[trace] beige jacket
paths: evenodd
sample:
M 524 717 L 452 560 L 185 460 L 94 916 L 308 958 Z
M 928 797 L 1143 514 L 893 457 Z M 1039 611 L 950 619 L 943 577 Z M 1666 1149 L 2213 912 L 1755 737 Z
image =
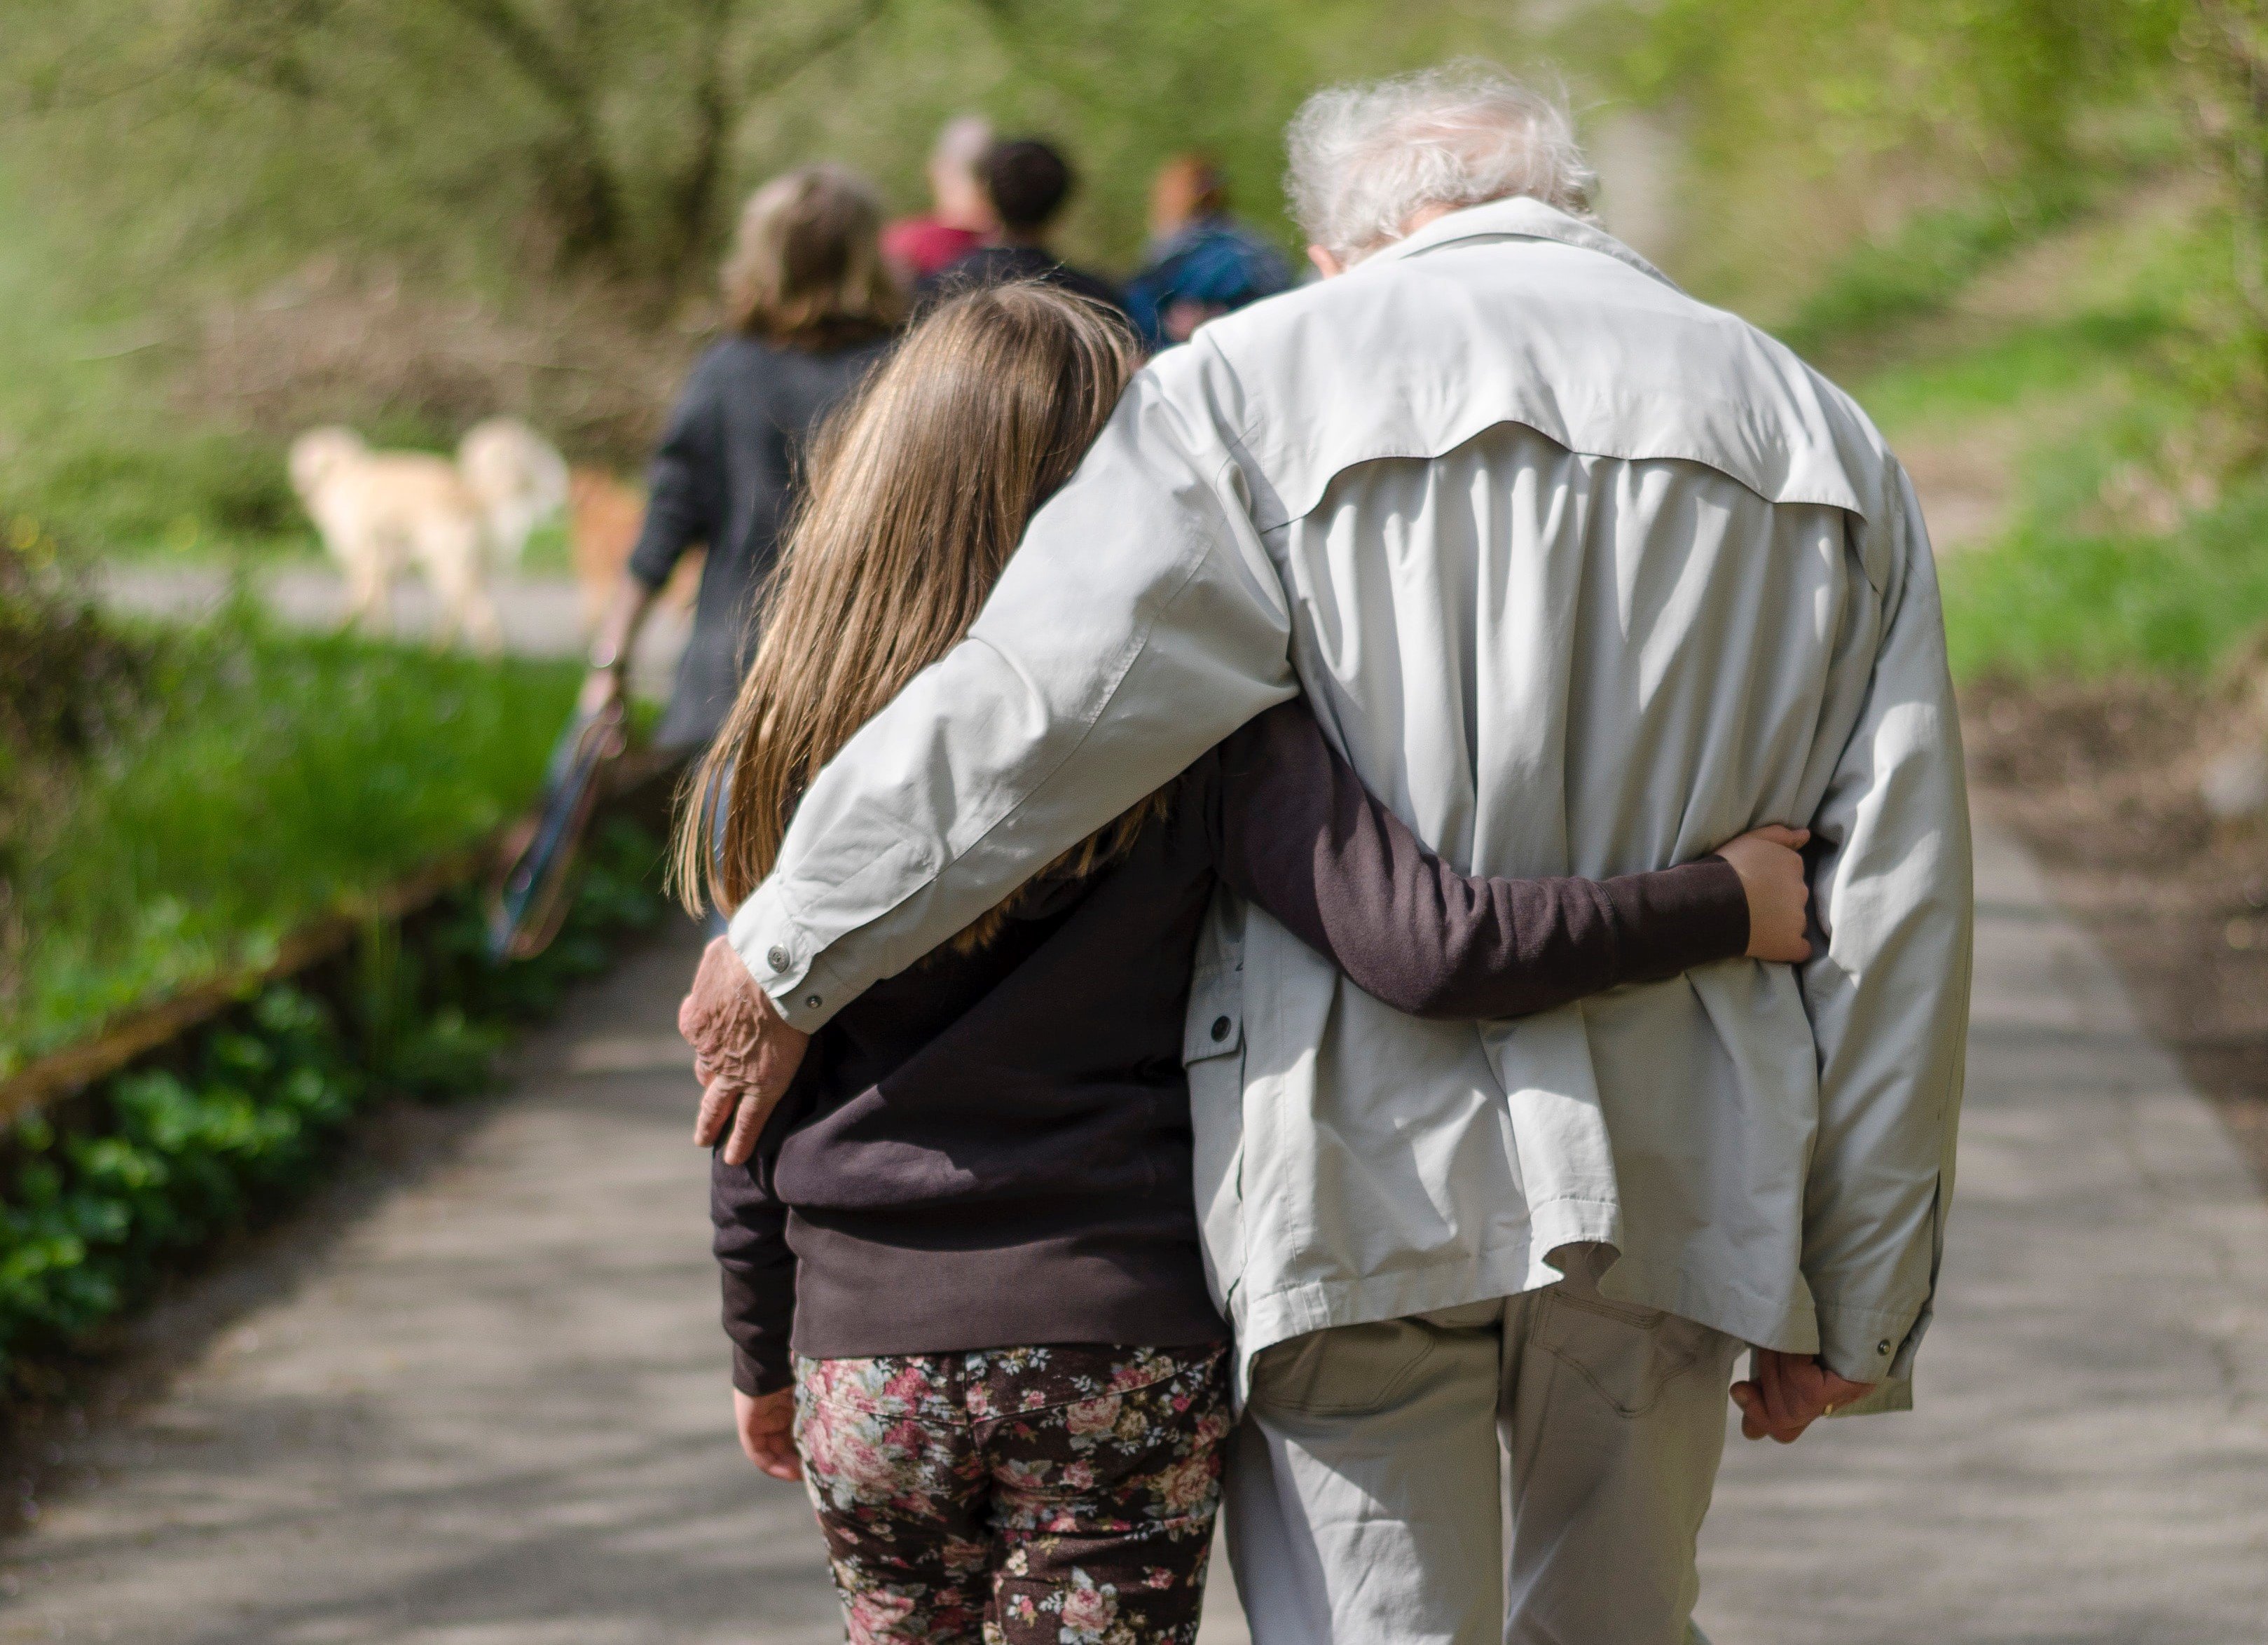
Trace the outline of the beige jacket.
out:
M 1356 989 L 1268 917 L 1223 895 L 1206 934 L 1189 1016 L 1200 1210 L 1217 1289 L 1249 1357 L 1291 1334 L 1517 1293 L 1556 1280 L 1553 1251 L 1600 1241 L 1622 1252 L 1601 1289 L 1885 1384 L 1867 1406 L 1902 1407 L 1939 1268 L 1962 1073 L 1971 914 L 1967 806 L 1931 554 L 1911 485 L 1861 412 L 1786 350 L 1738 319 L 1697 304 L 1598 229 L 1528 199 L 1454 212 L 1348 273 L 1219 320 L 1140 373 L 1075 479 L 1041 511 L 971 635 L 864 730 L 804 798 L 777 870 L 733 921 L 733 942 L 794 1024 L 808 1027 L 957 930 L 1033 871 L 1268 705 L 1301 690 L 1370 786 L 1460 868 L 1495 874 L 1609 874 L 1675 864 L 1764 821 L 1808 824 L 1820 837 L 1813 884 L 1826 944 L 1801 969 L 1734 961 L 1514 1024 L 1447 1024 L 1406 1018 Z

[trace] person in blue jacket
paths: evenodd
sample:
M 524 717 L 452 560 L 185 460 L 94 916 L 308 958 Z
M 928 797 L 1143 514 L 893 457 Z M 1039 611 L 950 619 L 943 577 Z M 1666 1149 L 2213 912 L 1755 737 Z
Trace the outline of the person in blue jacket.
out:
M 1151 202 L 1152 247 L 1145 266 L 1126 288 L 1126 304 L 1145 345 L 1152 352 L 1182 342 L 1204 321 L 1289 288 L 1293 282 L 1286 261 L 1275 247 L 1228 214 L 1226 187 L 1217 165 L 1203 154 L 1184 153 L 1165 162 L 1153 182 Z

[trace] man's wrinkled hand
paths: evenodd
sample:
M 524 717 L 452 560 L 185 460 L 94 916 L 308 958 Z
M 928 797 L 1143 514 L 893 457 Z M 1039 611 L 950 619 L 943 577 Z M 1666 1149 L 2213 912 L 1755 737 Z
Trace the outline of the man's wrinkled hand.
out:
M 696 1143 L 707 1148 L 725 1137 L 723 1156 L 729 1164 L 743 1164 L 750 1157 L 764 1124 L 800 1064 L 809 1037 L 784 1023 L 725 937 L 710 942 L 678 1016 L 679 1031 L 695 1051 L 695 1072 L 704 1089 L 695 1132 Z
M 1822 1367 L 1815 1355 L 1789 1354 L 1770 1349 L 1756 1349 L 1754 1358 L 1754 1379 L 1734 1383 L 1730 1395 L 1742 1413 L 1742 1436 L 1751 1441 L 1769 1437 L 1783 1444 L 1793 1443 L 1813 1421 L 1870 1393 L 1874 1384 L 1851 1382 Z

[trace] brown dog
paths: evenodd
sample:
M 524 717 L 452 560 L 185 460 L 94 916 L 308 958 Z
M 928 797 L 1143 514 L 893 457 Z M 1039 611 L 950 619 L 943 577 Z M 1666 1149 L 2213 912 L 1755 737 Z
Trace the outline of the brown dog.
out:
M 643 525 L 644 504 L 642 495 L 611 474 L 595 468 L 578 467 L 572 471 L 568 484 L 572 564 L 580 590 L 586 629 L 594 628 L 622 576 Z M 680 611 L 690 608 L 699 586 L 703 555 L 696 551 L 682 557 L 659 597 L 663 603 Z

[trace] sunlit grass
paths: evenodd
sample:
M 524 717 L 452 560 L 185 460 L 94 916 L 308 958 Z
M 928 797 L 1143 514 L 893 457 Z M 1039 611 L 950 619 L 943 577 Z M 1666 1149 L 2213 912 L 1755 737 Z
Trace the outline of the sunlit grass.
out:
M 1831 268 L 1819 284 L 1778 329 L 1784 341 L 1806 356 L 1941 311 L 1997 260 L 2066 222 L 2084 204 L 2091 179 L 2058 175 L 2039 177 L 1999 198 L 1916 213 L 1891 237 L 1856 246 Z
M 2165 316 L 2150 309 L 2132 309 L 2014 327 L 1999 336 L 1943 354 L 1901 362 L 1867 376 L 1852 390 L 1887 435 L 1926 437 L 2049 400 L 2067 403 L 2076 395 L 2095 395 L 2134 365 L 2138 355 L 2167 331 Z
M 84 775 L 33 839 L 16 907 L 30 944 L 11 997 L 0 1001 L 0 1069 L 77 1039 L 133 1002 L 232 966 L 261 961 L 292 928 L 354 894 L 377 890 L 479 839 L 528 801 L 574 694 L 574 670 L 560 664 L 482 660 L 334 635 L 289 635 L 240 613 L 163 646 L 154 720 Z
M 2268 488 L 2253 485 L 2167 535 L 2076 530 L 2038 517 L 2027 519 L 1996 545 L 1953 557 L 1942 569 L 1949 650 L 1957 678 L 1990 672 L 2017 675 L 2099 675 L 2130 671 L 2198 676 L 2215 666 L 2268 621 Z
M 2029 251 L 2029 268 L 1993 268 L 1999 245 L 1980 231 L 1931 257 L 1921 234 L 1877 281 L 1856 261 L 1846 273 L 1846 319 L 1876 327 L 1870 342 L 1879 364 L 1850 386 L 1895 447 L 1999 467 L 2006 480 L 2006 524 L 1993 540 L 1940 557 L 1949 651 L 1956 676 L 2074 677 L 2123 672 L 2198 675 L 2213 669 L 2268 621 L 2268 484 L 2242 480 L 2204 504 L 2165 495 L 2185 482 L 2166 460 L 2214 410 L 2180 370 L 2190 297 L 2212 275 L 2220 243 L 2212 218 L 2184 212 L 2154 184 Z M 1994 281 L 1988 303 L 1960 291 L 1955 275 Z M 1885 332 L 1879 324 L 1902 310 L 1922 323 Z M 1908 295 L 1869 307 L 1852 294 Z M 1947 276 L 1935 287 L 1920 276 L 1933 268 Z

